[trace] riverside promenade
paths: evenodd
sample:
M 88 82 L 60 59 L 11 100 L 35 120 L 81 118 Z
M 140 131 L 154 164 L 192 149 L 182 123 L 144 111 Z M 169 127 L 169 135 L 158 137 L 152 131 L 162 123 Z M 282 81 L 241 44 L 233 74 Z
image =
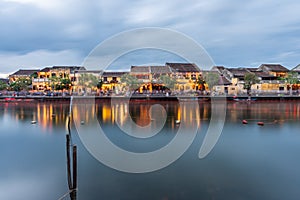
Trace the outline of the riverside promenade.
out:
M 213 98 L 215 100 L 220 100 L 224 101 L 224 97 L 228 101 L 234 101 L 239 102 L 239 101 L 243 102 L 248 100 L 248 95 L 228 96 L 210 96 L 206 95 L 192 96 L 186 96 L 182 95 L 178 96 L 166 96 L 138 95 L 134 95 L 129 97 L 127 96 L 76 96 L 76 98 L 88 99 L 95 98 L 96 101 L 106 100 L 110 100 L 111 98 L 118 99 L 123 100 L 121 99 L 142 100 L 147 100 L 170 101 L 176 101 L 180 100 L 185 101 L 190 101 L 194 100 L 203 101 L 209 101 Z M 72 96 L 14 96 L 0 96 L 0 102 L 30 102 L 34 101 L 39 102 L 55 101 L 60 102 L 64 101 L 69 102 Z M 300 95 L 259 95 L 257 96 L 252 96 L 250 101 L 292 101 L 290 100 L 296 101 L 300 101 Z

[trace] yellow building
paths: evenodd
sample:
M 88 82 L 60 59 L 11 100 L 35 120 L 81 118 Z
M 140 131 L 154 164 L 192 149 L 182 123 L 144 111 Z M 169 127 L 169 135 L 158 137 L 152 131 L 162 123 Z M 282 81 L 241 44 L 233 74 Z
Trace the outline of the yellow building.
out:
M 57 79 L 70 79 L 72 84 L 76 82 L 76 72 L 81 70 L 85 70 L 85 68 L 80 66 L 55 66 L 51 67 L 46 67 L 41 70 L 37 72 L 37 76 L 36 78 L 32 78 L 32 86 L 34 91 L 44 92 L 45 91 L 52 91 L 54 90 L 54 86 L 57 82 Z
M 121 77 L 125 74 L 130 73 L 128 72 L 118 72 L 108 71 L 104 71 L 101 78 L 102 78 L 102 91 L 105 93 L 110 91 L 111 92 L 118 94 L 123 91 L 124 86 L 125 88 L 125 83 L 122 83 L 121 81 Z
M 166 63 L 166 66 L 170 68 L 172 75 L 173 78 L 175 78 L 177 83 L 175 87 L 177 89 L 175 90 L 184 91 L 195 91 L 198 89 L 197 80 L 198 78 L 201 74 L 201 72 L 199 68 L 196 64 L 192 63 Z
M 14 73 L 10 75 L 9 76 L 9 83 L 12 83 L 16 81 L 21 78 L 27 79 L 30 80 L 33 75 L 37 73 L 38 73 L 39 70 L 37 69 L 21 69 L 19 70 Z

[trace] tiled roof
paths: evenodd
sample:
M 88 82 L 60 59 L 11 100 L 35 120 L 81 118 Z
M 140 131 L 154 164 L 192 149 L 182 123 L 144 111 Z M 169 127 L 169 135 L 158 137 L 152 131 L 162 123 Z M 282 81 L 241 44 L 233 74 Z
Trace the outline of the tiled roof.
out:
M 263 64 L 258 68 L 264 71 L 279 72 L 288 72 L 289 70 L 283 66 L 279 64 Z
M 92 73 L 97 74 L 98 73 L 99 74 L 103 71 L 101 70 L 76 70 L 76 73 Z
M 261 71 L 255 71 L 251 72 L 254 73 L 257 77 L 266 78 L 273 78 L 277 79 L 277 77 L 269 74 L 267 72 Z
M 218 84 L 221 85 L 231 85 L 231 81 L 230 81 L 225 77 L 221 75 L 219 78 L 219 80 Z
M 150 73 L 150 67 L 148 66 L 131 66 L 131 70 L 129 70 L 133 73 Z
M 125 74 L 130 73 L 128 72 L 103 72 L 103 75 L 101 76 L 112 77 L 120 77 Z
M 166 74 L 171 73 L 171 70 L 169 66 L 150 66 L 150 69 L 151 73 L 162 74 Z
M 29 76 L 33 74 L 34 73 L 40 71 L 37 69 L 21 69 L 10 75 L 11 76 Z
M 197 66 L 196 64 L 192 63 L 166 63 L 166 65 L 170 67 L 173 73 L 174 72 L 184 73 L 191 72 L 200 72 L 200 70 Z
M 46 67 L 41 70 L 39 71 L 42 72 L 49 72 L 50 71 L 50 67 Z
M 259 68 L 247 68 L 245 69 L 251 72 L 259 71 Z
M 246 74 L 250 72 L 248 71 L 244 68 L 227 68 L 226 70 L 230 72 L 233 76 L 234 77 L 244 77 L 245 75 Z
M 296 67 L 291 70 L 292 71 L 300 72 L 300 64 L 296 66 Z
M 86 68 L 82 66 L 53 66 L 52 69 L 70 69 L 70 71 L 72 71 L 76 70 L 77 71 L 82 70 L 86 70 Z
M 211 71 L 219 71 L 217 72 L 222 73 L 225 69 L 225 67 L 223 66 L 215 66 L 213 67 L 212 67 Z

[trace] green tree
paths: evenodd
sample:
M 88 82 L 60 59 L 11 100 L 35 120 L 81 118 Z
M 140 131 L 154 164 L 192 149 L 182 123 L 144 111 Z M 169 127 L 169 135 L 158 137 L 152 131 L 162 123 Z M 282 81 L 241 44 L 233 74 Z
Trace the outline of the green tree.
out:
M 6 83 L 2 81 L 0 81 L 0 90 L 6 90 L 8 86 L 7 83 Z
M 59 86 L 61 81 L 61 78 L 56 76 L 53 76 L 49 78 L 49 80 L 52 91 L 59 90 L 60 90 Z
M 24 90 L 28 91 L 29 89 L 29 87 L 32 83 L 31 79 L 25 78 L 20 78 L 18 79 L 14 82 L 9 85 L 10 90 L 19 92 L 20 91 Z
M 201 91 L 204 91 L 205 89 L 205 82 L 204 78 L 200 75 L 200 77 L 199 75 L 196 81 L 197 85 L 198 85 L 198 89 Z
M 292 94 L 292 85 L 295 84 L 299 83 L 298 74 L 297 72 L 292 72 L 292 71 L 287 74 L 287 77 L 284 78 L 284 80 L 287 81 L 285 82 L 289 84 L 289 91 L 291 96 Z
M 244 77 L 244 89 L 248 90 L 247 91 L 248 96 L 250 96 L 251 90 L 251 86 L 255 84 L 259 83 L 259 80 L 257 76 L 253 73 L 246 73 Z
M 102 79 L 100 79 L 97 84 L 97 88 L 101 90 L 103 85 L 103 83 Z
M 209 72 L 210 73 L 206 73 L 204 76 L 204 80 L 208 86 L 211 91 L 213 87 L 217 85 L 218 85 L 219 81 L 219 75 L 215 73 Z
M 162 75 L 160 76 L 159 77 L 159 82 L 160 82 L 166 86 L 166 87 L 170 89 L 174 89 L 175 83 L 176 85 L 176 80 L 173 78 L 167 75 Z
M 134 90 L 140 87 L 141 82 L 134 76 L 133 76 L 129 74 L 125 74 L 120 77 L 121 82 L 126 84 L 129 90 Z
M 85 92 L 87 88 L 88 88 L 92 89 L 96 87 L 98 88 L 100 85 L 98 87 L 99 81 L 99 80 L 95 75 L 91 74 L 87 74 L 83 73 L 85 74 L 81 74 L 79 78 L 79 85 L 83 87 Z M 102 88 L 102 85 L 101 86 Z

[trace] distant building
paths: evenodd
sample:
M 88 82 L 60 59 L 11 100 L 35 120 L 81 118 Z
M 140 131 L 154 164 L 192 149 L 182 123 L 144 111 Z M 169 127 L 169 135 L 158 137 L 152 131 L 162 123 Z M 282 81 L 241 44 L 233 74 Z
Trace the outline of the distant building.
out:
M 192 63 L 166 63 L 166 66 L 170 67 L 172 73 L 172 77 L 176 79 L 177 82 L 176 89 L 182 91 L 190 91 L 197 90 L 197 80 L 200 75 L 201 77 L 201 71 L 199 67 L 196 64 Z
M 296 72 L 298 75 L 298 79 L 300 79 L 300 64 L 298 65 L 292 69 L 291 70 L 292 72 Z
M 271 75 L 278 77 L 286 77 L 286 76 L 289 71 L 288 69 L 283 66 L 279 64 L 262 64 L 258 69 L 265 72 L 269 73 Z
M 54 66 L 52 67 L 46 67 L 42 69 L 37 72 L 37 77 L 32 79 L 32 87 L 34 91 L 39 91 L 41 92 L 46 91 L 50 91 L 54 90 L 54 86 L 56 82 L 55 79 L 59 79 L 60 78 L 65 79 L 70 79 L 72 83 L 76 82 L 76 73 L 81 70 L 85 70 L 85 68 L 81 66 Z
M 102 75 L 102 83 L 103 81 L 102 89 L 104 92 L 109 91 L 113 91 L 117 93 L 117 94 L 121 91 L 122 91 L 124 83 L 121 82 L 121 78 L 124 74 L 128 74 L 130 72 L 126 72 L 110 71 L 104 71 Z
M 9 76 L 9 83 L 12 83 L 16 81 L 21 78 L 24 78 L 30 80 L 32 75 L 38 72 L 40 70 L 36 69 L 21 69 L 19 70 L 14 73 L 10 75 Z

